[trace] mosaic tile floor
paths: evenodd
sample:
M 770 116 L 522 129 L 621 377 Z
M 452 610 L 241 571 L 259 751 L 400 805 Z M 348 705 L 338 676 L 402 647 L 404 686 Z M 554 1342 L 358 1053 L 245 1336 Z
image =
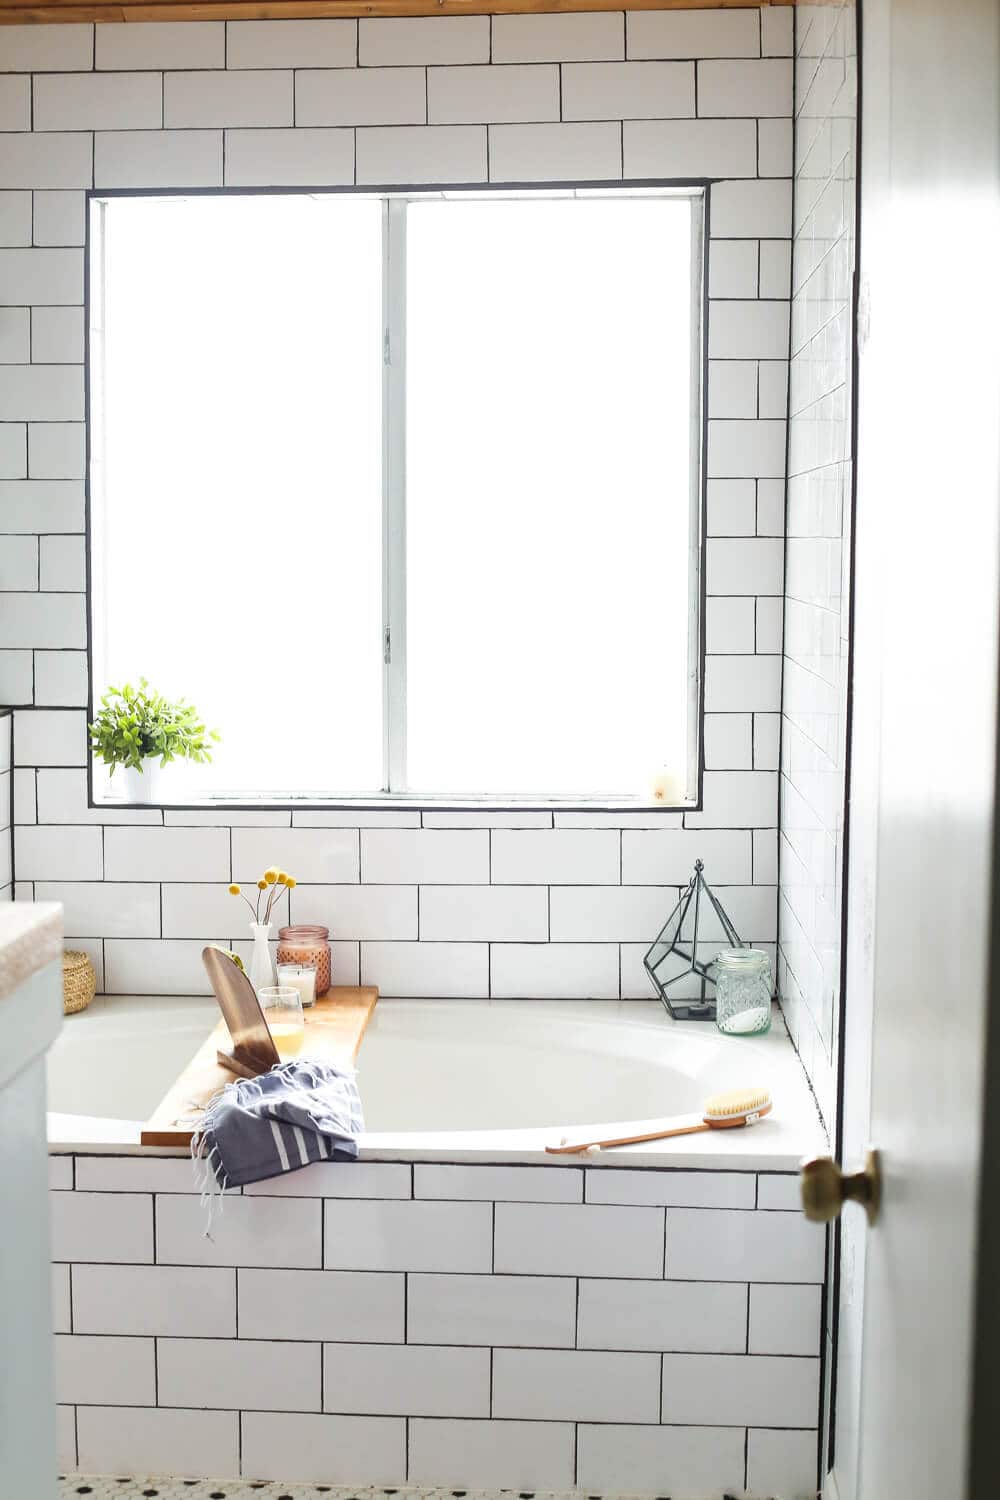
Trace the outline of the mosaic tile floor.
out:
M 578 1491 L 564 1496 L 539 1492 L 493 1491 L 450 1491 L 432 1488 L 351 1488 L 307 1483 L 195 1480 L 151 1478 L 121 1478 L 110 1476 L 87 1476 L 76 1474 L 59 1478 L 59 1500 L 74 1500 L 79 1495 L 94 1500 L 161 1500 L 314 1500 L 321 1495 L 331 1496 L 331 1500 L 583 1500 Z M 602 1496 L 587 1496 L 584 1500 L 602 1500 Z

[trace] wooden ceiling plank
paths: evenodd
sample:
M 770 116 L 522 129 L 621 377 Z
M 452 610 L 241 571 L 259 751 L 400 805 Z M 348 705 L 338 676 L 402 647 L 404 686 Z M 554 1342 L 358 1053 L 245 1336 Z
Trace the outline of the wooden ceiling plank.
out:
M 79 0 L 47 0 L 42 5 L 25 0 L 0 0 L 0 24 L 54 24 L 78 22 L 121 23 L 125 22 L 248 19 L 288 19 L 427 16 L 639 10 L 683 10 L 704 8 L 705 0 L 484 0 L 392 0 L 143 0 L 139 3 L 107 3 L 103 0 L 86 3 Z M 792 5 L 796 0 L 715 0 L 715 8 L 750 8 L 761 4 Z

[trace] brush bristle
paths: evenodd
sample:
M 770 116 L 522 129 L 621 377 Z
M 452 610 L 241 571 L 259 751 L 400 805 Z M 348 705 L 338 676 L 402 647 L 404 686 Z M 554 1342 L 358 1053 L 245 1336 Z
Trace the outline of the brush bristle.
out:
M 765 1088 L 731 1090 L 714 1095 L 707 1100 L 704 1111 L 704 1117 L 718 1119 L 738 1116 L 753 1113 L 770 1107 L 771 1097 L 769 1090 Z

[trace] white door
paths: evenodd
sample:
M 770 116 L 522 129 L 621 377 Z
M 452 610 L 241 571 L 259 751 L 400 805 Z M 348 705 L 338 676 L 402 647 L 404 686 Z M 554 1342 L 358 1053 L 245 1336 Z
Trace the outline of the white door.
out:
M 997 1301 L 977 1296 L 978 1201 L 984 1160 L 984 1091 L 990 1006 L 1000 1003 L 990 970 L 995 871 L 1000 483 L 998 452 L 1000 313 L 1000 7 L 995 0 L 865 0 L 862 16 L 862 197 L 859 256 L 870 327 L 859 361 L 855 648 L 843 1157 L 852 1168 L 867 1138 L 882 1151 L 884 1201 L 874 1229 L 852 1205 L 844 1210 L 835 1464 L 830 1492 L 848 1500 L 964 1500 L 1000 1493 L 997 1470 L 987 1490 L 973 1480 L 973 1355 Z

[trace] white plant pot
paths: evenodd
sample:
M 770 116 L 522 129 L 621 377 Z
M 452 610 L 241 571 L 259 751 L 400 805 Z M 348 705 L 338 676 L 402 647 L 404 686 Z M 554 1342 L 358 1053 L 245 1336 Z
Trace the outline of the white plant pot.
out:
M 159 770 L 159 762 L 157 758 L 146 757 L 143 762 L 142 770 L 131 767 L 118 766 L 110 780 L 110 789 L 116 800 L 120 799 L 128 803 L 151 804 L 157 800 L 156 791 L 156 774 Z

